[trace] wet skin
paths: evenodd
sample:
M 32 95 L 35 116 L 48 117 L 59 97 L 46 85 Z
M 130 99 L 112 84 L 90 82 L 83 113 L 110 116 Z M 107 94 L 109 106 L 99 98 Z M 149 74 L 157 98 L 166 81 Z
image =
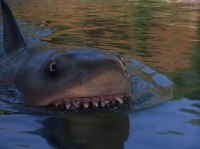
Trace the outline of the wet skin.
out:
M 130 78 L 126 71 L 125 63 L 119 55 L 106 53 L 93 49 L 70 49 L 66 50 L 56 49 L 49 47 L 42 47 L 28 48 L 25 43 L 10 9 L 5 0 L 1 0 L 2 8 L 4 32 L 4 49 L 7 57 L 3 60 L 4 72 L 6 74 L 5 81 L 16 85 L 16 87 L 22 92 L 25 104 L 40 106 L 47 106 L 52 105 L 58 107 L 65 107 L 68 109 L 74 107 L 102 107 L 108 106 L 117 102 L 122 104 L 126 97 L 130 96 Z

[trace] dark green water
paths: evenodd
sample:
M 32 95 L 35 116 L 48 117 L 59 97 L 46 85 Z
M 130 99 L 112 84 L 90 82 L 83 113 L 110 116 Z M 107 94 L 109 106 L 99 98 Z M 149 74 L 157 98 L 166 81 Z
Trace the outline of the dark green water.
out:
M 200 3 L 197 1 L 192 1 L 180 2 L 160 0 L 85 0 L 13 0 L 9 2 L 24 34 L 32 36 L 53 46 L 63 48 L 67 48 L 79 46 L 99 48 L 110 51 L 116 51 L 124 56 L 137 60 L 149 66 L 155 70 L 168 76 L 175 83 L 174 94 L 174 100 L 170 101 L 158 106 L 136 112 L 126 113 L 117 113 L 107 112 L 83 114 L 57 115 L 39 115 L 37 114 L 33 115 L 21 113 L 16 114 L 12 108 L 0 109 L 0 141 L 0 148 L 6 149 L 31 148 L 67 148 L 100 149 L 104 148 L 109 149 L 167 149 L 171 148 L 184 149 L 199 149 L 200 145 L 199 141 L 200 133 L 200 61 Z M 31 41 L 32 45 L 36 45 L 37 41 Z

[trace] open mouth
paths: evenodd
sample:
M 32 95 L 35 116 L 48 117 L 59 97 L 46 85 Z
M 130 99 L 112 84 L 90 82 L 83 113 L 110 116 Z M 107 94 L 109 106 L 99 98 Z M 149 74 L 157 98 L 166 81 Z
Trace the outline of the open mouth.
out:
M 66 98 L 58 99 L 50 103 L 49 106 L 57 107 L 58 108 L 74 109 L 83 108 L 92 108 L 109 107 L 118 104 L 122 104 L 124 101 L 126 97 L 126 94 L 124 93 L 120 94 L 112 95 L 107 95 L 92 97 L 84 97 L 70 98 Z

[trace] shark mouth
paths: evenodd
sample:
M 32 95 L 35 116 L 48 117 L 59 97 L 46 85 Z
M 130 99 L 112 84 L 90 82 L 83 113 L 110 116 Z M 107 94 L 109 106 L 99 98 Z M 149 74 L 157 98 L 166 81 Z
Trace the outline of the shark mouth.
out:
M 81 108 L 81 107 L 86 109 L 91 107 L 92 108 L 96 108 L 103 107 L 101 108 L 108 107 L 109 107 L 113 105 L 119 104 L 123 104 L 124 100 L 125 100 L 126 94 L 125 94 L 121 93 L 123 94 L 110 95 L 104 96 L 90 97 L 86 97 L 70 98 L 66 98 L 58 99 L 50 103 L 49 106 L 57 107 L 58 108 L 75 109 Z

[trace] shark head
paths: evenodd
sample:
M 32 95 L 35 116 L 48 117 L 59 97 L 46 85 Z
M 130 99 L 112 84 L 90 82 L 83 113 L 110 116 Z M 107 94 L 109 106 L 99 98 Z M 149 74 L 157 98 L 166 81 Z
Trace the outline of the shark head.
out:
M 25 43 L 22 35 L 18 27 L 10 8 L 5 0 L 1 0 L 3 20 L 4 38 L 4 50 L 6 54 L 5 66 L 6 67 L 6 81 L 13 84 L 21 91 L 24 98 L 24 102 L 29 105 L 40 106 L 47 106 L 52 105 L 58 107 L 65 107 L 68 109 L 74 106 L 75 107 L 104 107 L 116 102 L 121 103 L 130 95 L 130 78 L 126 70 L 126 65 L 124 60 L 119 55 L 107 53 L 94 49 L 69 49 L 65 50 L 61 49 L 56 49 L 52 47 L 42 46 L 40 47 L 28 48 Z

